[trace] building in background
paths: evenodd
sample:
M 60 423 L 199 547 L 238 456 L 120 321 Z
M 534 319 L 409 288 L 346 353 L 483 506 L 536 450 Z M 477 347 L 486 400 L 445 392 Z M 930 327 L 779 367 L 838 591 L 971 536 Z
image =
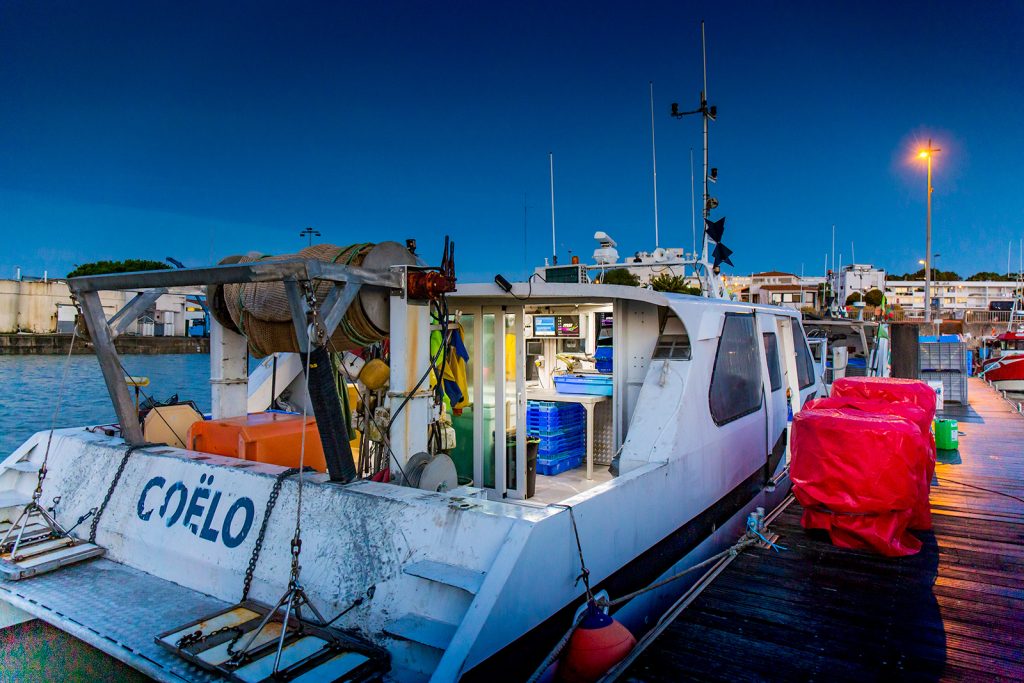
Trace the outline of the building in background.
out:
M 66 280 L 26 278 L 0 280 L 0 333 L 69 334 L 74 330 L 77 310 L 72 301 Z M 172 290 L 157 299 L 151 308 L 123 333 L 144 336 L 185 336 L 196 323 L 190 321 L 203 318 L 202 330 L 206 329 L 203 307 L 204 293 L 194 288 Z M 100 292 L 100 298 L 107 317 L 111 317 L 140 292 L 134 291 Z
M 931 281 L 932 308 L 940 317 L 955 318 L 964 318 L 969 311 L 989 311 L 1000 307 L 992 304 L 999 302 L 1012 302 L 1017 284 L 1011 281 Z M 925 303 L 924 298 L 924 280 L 889 280 L 886 285 L 886 296 L 889 303 L 901 306 L 908 317 L 923 316 Z
M 738 292 L 739 300 L 754 303 L 778 305 L 800 310 L 806 307 L 819 308 L 820 302 L 821 285 L 826 280 L 822 277 L 801 277 L 794 274 L 780 271 L 767 271 L 752 274 L 749 279 L 749 284 Z

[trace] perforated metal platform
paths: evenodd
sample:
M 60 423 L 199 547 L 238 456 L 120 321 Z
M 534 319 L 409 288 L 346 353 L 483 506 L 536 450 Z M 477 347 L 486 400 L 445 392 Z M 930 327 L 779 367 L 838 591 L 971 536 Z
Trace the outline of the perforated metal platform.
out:
M 61 629 L 158 680 L 176 683 L 183 681 L 224 681 L 221 677 L 203 671 L 157 645 L 153 636 L 174 626 L 227 607 L 227 603 L 106 559 L 97 559 L 18 582 L 0 582 L 1 599 Z

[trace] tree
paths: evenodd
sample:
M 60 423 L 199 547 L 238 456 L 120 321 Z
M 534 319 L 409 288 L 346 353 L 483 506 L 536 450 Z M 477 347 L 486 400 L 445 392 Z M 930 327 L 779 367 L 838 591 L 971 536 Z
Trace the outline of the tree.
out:
M 626 269 L 620 268 L 607 271 L 602 278 L 602 284 L 615 285 L 639 286 L 641 280 L 638 276 Z
M 864 297 L 864 300 L 867 305 L 876 307 L 881 305 L 884 297 L 883 292 L 877 289 L 872 289 L 867 292 Z
M 960 275 L 954 271 L 943 271 L 932 268 L 931 275 L 931 279 L 935 281 L 954 281 L 962 279 Z M 889 275 L 888 279 L 894 281 L 921 280 L 925 280 L 925 269 L 922 268 L 917 271 L 912 273 L 906 273 L 902 275 Z
M 651 279 L 650 284 L 655 291 L 667 292 L 696 295 L 698 296 L 702 293 L 699 286 L 692 286 L 687 283 L 684 277 L 667 273 L 663 273 Z
M 990 271 L 982 271 L 977 273 L 976 273 L 967 278 L 968 281 L 1013 281 L 1017 277 L 1004 274 L 1002 274 Z
M 845 306 L 851 306 L 857 302 L 860 302 L 862 299 L 862 295 L 858 292 L 854 292 L 848 296 L 845 302 Z
M 89 275 L 93 275 L 171 269 L 169 265 L 160 261 L 141 259 L 128 259 L 121 261 L 110 261 L 106 260 L 77 265 L 73 270 L 67 274 L 67 278 Z

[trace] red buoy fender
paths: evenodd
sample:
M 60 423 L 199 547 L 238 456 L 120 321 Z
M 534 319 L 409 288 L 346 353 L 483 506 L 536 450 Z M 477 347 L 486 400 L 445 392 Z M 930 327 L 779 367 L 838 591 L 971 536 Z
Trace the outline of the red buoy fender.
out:
M 586 615 L 571 637 L 558 668 L 558 680 L 568 683 L 591 683 L 599 679 L 614 666 L 627 656 L 636 644 L 636 639 L 627 628 L 592 603 L 588 606 Z

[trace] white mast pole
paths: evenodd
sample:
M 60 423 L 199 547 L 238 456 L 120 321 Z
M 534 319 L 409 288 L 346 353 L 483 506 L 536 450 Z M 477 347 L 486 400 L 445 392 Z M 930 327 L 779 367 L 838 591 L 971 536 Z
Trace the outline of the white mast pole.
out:
M 696 259 L 696 222 L 695 199 L 695 183 L 694 160 L 693 148 L 691 146 L 690 151 L 691 187 L 691 204 L 692 226 L 692 253 Z
M 706 51 L 705 28 L 703 20 L 701 25 L 702 35 L 702 55 L 704 88 L 702 92 L 703 126 L 703 140 L 704 144 L 703 155 L 703 171 L 704 175 L 703 188 L 703 198 L 704 206 L 702 214 L 705 220 L 709 215 L 708 200 L 709 196 L 708 177 L 708 133 L 707 88 Z M 708 259 L 708 248 L 706 232 L 702 233 L 702 260 L 706 263 Z
M 651 134 L 652 144 L 652 158 L 653 180 L 654 206 L 655 247 L 659 248 L 659 232 L 658 209 L 657 176 L 656 156 L 655 135 L 655 115 L 653 93 L 653 81 L 649 81 L 650 93 Z
M 835 223 L 832 226 L 832 268 L 835 273 L 836 271 L 835 248 Z
M 554 189 L 553 168 L 553 152 L 549 152 L 549 169 L 550 187 L 551 209 L 552 241 L 552 264 L 557 266 L 557 249 L 556 242 L 555 219 Z

